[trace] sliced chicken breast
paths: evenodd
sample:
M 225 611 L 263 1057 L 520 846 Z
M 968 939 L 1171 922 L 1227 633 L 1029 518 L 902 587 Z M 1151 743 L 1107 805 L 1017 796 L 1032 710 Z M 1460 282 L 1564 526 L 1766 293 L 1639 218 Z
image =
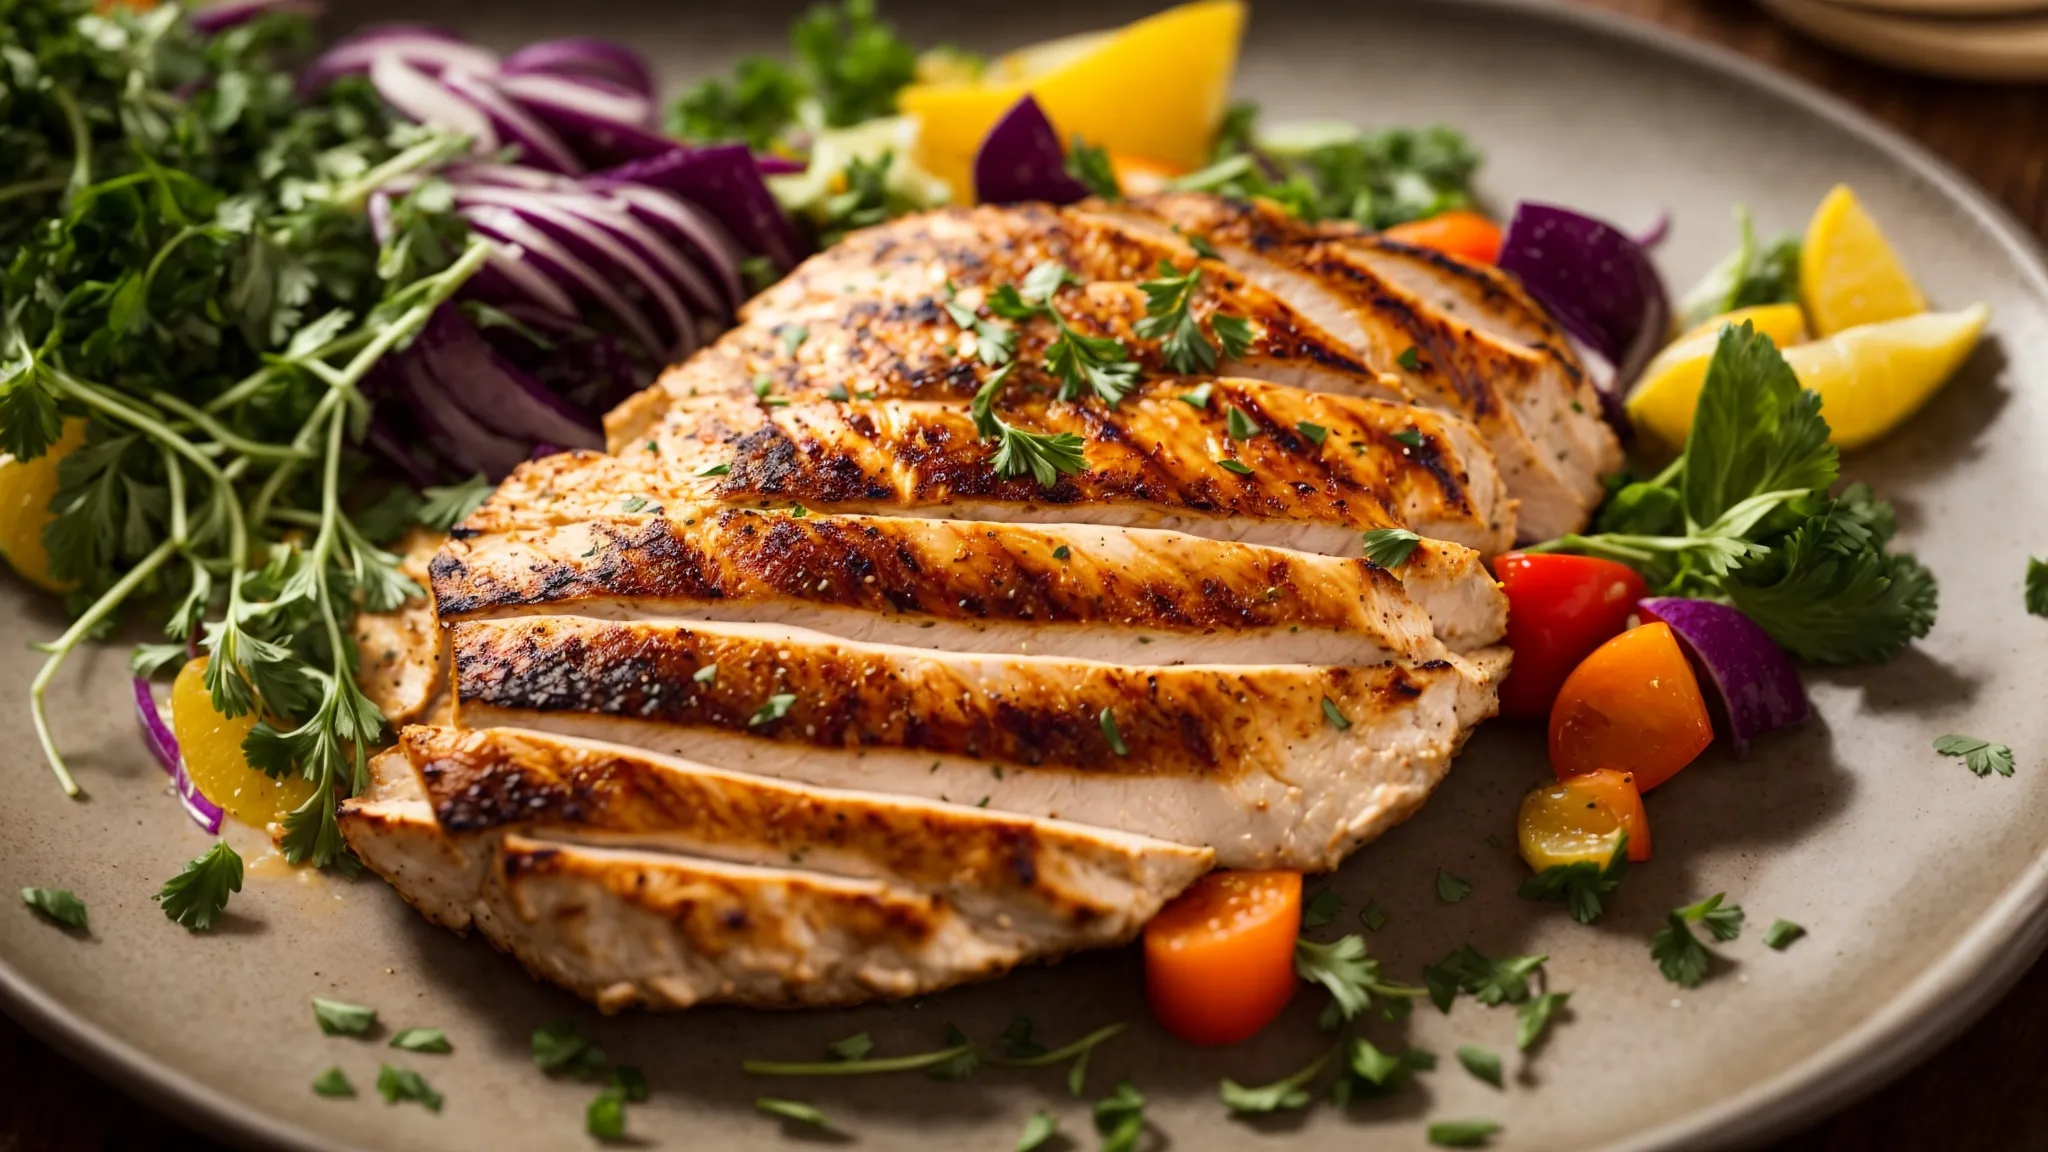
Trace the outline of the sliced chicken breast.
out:
M 1213 848 L 1223 866 L 1325 868 L 1420 805 L 1473 725 L 1494 711 L 1494 685 L 1506 666 L 1500 649 L 1421 663 L 1395 662 L 1365 667 L 1227 666 L 1126 667 L 1080 660 L 959 654 L 842 641 L 798 630 L 734 624 L 620 623 L 563 616 L 457 623 L 449 631 L 459 723 L 467 727 L 513 726 L 614 741 L 786 779 L 934 798 L 1069 820 Z
M 1138 529 L 815 515 L 711 507 L 667 510 L 662 518 L 616 518 L 453 541 L 434 563 L 434 594 L 449 619 L 564 613 L 614 618 L 754 621 L 810 628 L 852 639 L 956 650 L 1122 660 L 1139 651 L 1151 663 L 1375 663 L 1394 657 L 1430 659 L 1440 654 L 1432 636 L 1460 651 L 1496 642 L 1504 630 L 1505 600 L 1470 550 L 1434 542 L 1420 546 L 1394 576 L 1363 560 L 1333 558 Z M 1419 600 L 1444 609 L 1436 622 Z
M 345 804 L 339 820 L 353 850 L 433 920 L 463 931 L 473 926 L 541 974 L 612 1010 L 630 1006 L 679 1007 L 706 1001 L 819 1006 L 918 994 L 1080 948 L 1120 943 L 1211 864 L 1206 851 L 1115 832 L 919 800 L 813 788 L 540 733 L 414 728 L 378 763 L 376 789 Z

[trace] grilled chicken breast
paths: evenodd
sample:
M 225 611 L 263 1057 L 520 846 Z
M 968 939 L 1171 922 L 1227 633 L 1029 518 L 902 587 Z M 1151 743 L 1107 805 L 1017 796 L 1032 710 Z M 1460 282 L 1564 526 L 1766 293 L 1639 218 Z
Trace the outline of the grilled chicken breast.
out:
M 1199 665 L 1134 667 L 1059 658 L 954 654 L 843 641 L 802 630 L 738 624 L 620 623 L 562 616 L 455 624 L 450 630 L 457 721 L 467 727 L 513 726 L 614 741 L 782 778 L 944 799 L 1109 827 L 1212 848 L 1223 866 L 1324 869 L 1420 804 L 1472 727 L 1495 709 L 1493 684 L 1504 667 L 1496 652 L 1358 667 Z
M 818 1006 L 911 995 L 1002 973 L 1017 964 L 1129 939 L 1164 901 L 1211 867 L 1209 852 L 1108 830 L 922 800 L 804 786 L 621 748 L 529 732 L 411 728 L 377 766 L 377 787 L 345 805 L 339 820 L 352 849 L 434 920 L 459 931 L 473 927 L 541 974 L 612 1010 L 635 1005 L 677 1008 L 708 1001 Z

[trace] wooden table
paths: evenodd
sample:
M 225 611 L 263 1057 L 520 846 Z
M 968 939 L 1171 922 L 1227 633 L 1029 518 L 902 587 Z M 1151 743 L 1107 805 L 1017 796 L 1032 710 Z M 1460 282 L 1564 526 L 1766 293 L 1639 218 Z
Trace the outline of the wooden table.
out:
M 1741 0 L 1581 0 L 1669 25 L 1690 35 L 1734 47 L 1845 97 L 1932 148 L 1984 185 L 2038 236 L 2048 236 L 2048 88 L 1978 86 L 1919 79 L 1885 71 L 1803 41 Z M 2037 1152 L 2048 1147 L 2048 1111 L 2035 1098 L 2040 1068 L 2048 1064 L 2048 961 L 2042 962 L 1981 1022 L 1919 1068 L 1842 1113 L 1773 1146 L 1772 1152 L 1949 1152 Z M 154 1113 L 63 1058 L 0 1017 L 0 1152 L 211 1150 L 221 1147 Z

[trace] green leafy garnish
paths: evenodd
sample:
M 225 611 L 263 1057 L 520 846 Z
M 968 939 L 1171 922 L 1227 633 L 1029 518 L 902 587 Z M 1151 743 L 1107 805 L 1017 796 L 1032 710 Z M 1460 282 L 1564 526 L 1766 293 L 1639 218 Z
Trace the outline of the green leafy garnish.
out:
M 828 1120 L 820 1110 L 809 1104 L 794 1100 L 771 1097 L 758 1097 L 754 1103 L 757 1110 L 768 1115 L 810 1127 L 825 1128 L 829 1126 Z
M 1238 103 L 1226 116 L 1211 165 L 1174 182 L 1178 188 L 1270 200 L 1305 220 L 1350 220 L 1371 230 L 1472 206 L 1470 182 L 1480 158 L 1462 134 L 1446 127 L 1368 132 L 1324 123 L 1260 131 L 1256 104 Z
M 1737 204 L 1734 209 L 1739 228 L 1739 248 L 1709 270 L 1699 283 L 1683 295 L 1677 304 L 1679 330 L 1689 330 L 1736 309 L 1775 303 L 1797 302 L 1801 245 L 1799 234 L 1787 232 L 1774 239 L 1768 247 L 1758 247 L 1750 211 L 1745 205 Z
M 610 1087 L 616 1088 L 629 1102 L 645 1102 L 650 1095 L 644 1074 L 640 1068 L 632 1066 L 620 1066 L 613 1069 Z
M 1470 882 L 1440 867 L 1436 879 L 1436 889 L 1439 899 L 1447 903 L 1458 903 L 1471 893 L 1473 887 Z
M 1516 1047 L 1526 1051 L 1543 1035 L 1556 1013 L 1568 1003 L 1571 994 L 1567 992 L 1548 992 L 1530 999 L 1517 1008 Z
M 1745 914 L 1739 905 L 1724 905 L 1725 894 L 1718 893 L 1695 904 L 1674 910 L 1668 914 L 1666 924 L 1653 935 L 1650 948 L 1651 954 L 1668 980 L 1687 988 L 1697 987 L 1704 979 L 1710 967 L 1710 955 L 1691 930 L 1691 924 L 1703 924 L 1715 939 L 1724 942 L 1733 940 L 1739 935 Z
M 1376 932 L 1387 924 L 1387 916 L 1374 900 L 1368 900 L 1359 913 L 1359 918 L 1362 924 L 1370 931 Z
M 587 1078 L 601 1075 L 609 1063 L 607 1055 L 580 1035 L 572 1022 L 562 1021 L 543 1025 L 535 1029 L 531 1038 L 531 1052 L 534 1063 L 542 1072 L 550 1076 L 565 1075 Z
M 1248 465 L 1235 459 L 1224 458 L 1216 461 L 1219 467 L 1238 475 L 1252 475 L 1253 469 Z
M 26 905 L 53 922 L 72 929 L 83 930 L 87 927 L 87 909 L 85 903 L 68 889 L 25 887 L 20 891 Z
M 496 489 L 485 477 L 479 475 L 458 484 L 438 487 L 431 486 L 423 489 L 424 500 L 418 513 L 418 519 L 421 524 L 438 531 L 448 531 L 475 513 Z
M 1094 1124 L 1102 1139 L 1101 1152 L 1134 1152 L 1145 1129 L 1144 1108 L 1146 1101 L 1127 1078 L 1120 1082 L 1110 1096 L 1096 1102 L 1093 1109 Z
M 1307 1107 L 1313 1100 L 1308 1088 L 1345 1046 L 1341 1042 L 1333 1046 L 1300 1070 L 1278 1081 L 1255 1087 L 1246 1087 L 1229 1078 L 1222 1079 L 1219 1086 L 1220 1099 L 1232 1113 L 1239 1114 L 1261 1114 Z
M 846 127 L 895 113 L 898 93 L 917 77 L 917 51 L 877 18 L 875 0 L 847 0 L 838 9 L 824 3 L 810 9 L 791 28 L 791 56 L 786 62 L 756 55 L 741 58 L 730 81 L 706 80 L 685 91 L 672 108 L 667 122 L 670 132 L 686 140 L 701 142 L 741 140 L 758 150 L 769 150 L 808 126 Z
M 1296 424 L 1296 430 L 1316 446 L 1324 444 L 1328 434 L 1327 428 L 1307 421 L 1301 421 Z
M 1057 1119 L 1048 1111 L 1041 1109 L 1034 1112 L 1029 1118 L 1015 1146 L 1014 1152 L 1034 1152 L 1053 1138 L 1058 1132 Z
M 1147 299 L 1147 314 L 1133 330 L 1142 339 L 1159 341 L 1168 367 L 1179 376 L 1214 373 L 1218 362 L 1218 347 L 1205 336 L 1192 314 L 1192 305 L 1202 274 L 1198 267 L 1179 274 L 1169 262 L 1160 261 L 1159 278 L 1139 284 Z M 1210 320 L 1231 356 L 1241 356 L 1249 341 L 1249 331 L 1243 320 L 1218 313 Z M 1233 331 L 1230 340 L 1223 338 L 1226 327 Z M 1227 325 L 1225 320 L 1234 320 L 1236 325 Z
M 1460 1045 L 1456 1050 L 1456 1055 L 1460 1063 L 1471 1075 L 1498 1088 L 1503 1087 L 1504 1083 L 1501 1059 L 1497 1053 L 1471 1045 Z
M 624 1139 L 626 1122 L 626 1096 L 619 1088 L 608 1086 L 597 1094 L 586 1107 L 586 1133 L 598 1140 L 615 1141 Z
M 2028 613 L 2048 618 L 2048 562 L 2030 557 L 2026 568 L 2024 602 Z
M 1118 728 L 1112 709 L 1105 706 L 1099 713 L 1099 726 L 1112 752 L 1121 757 L 1128 756 L 1129 750 Z
M 1227 410 L 1226 427 L 1228 436 L 1234 440 L 1248 440 L 1262 434 L 1261 427 L 1247 415 L 1242 408 L 1233 406 Z
M 1330 992 L 1335 1016 L 1345 1022 L 1354 1019 L 1370 1007 L 1374 995 L 1397 999 L 1423 995 L 1424 989 L 1388 982 L 1381 977 L 1379 960 L 1369 957 L 1363 938 L 1357 935 L 1348 935 L 1328 944 L 1298 938 L 1295 949 L 1295 971 L 1301 979 L 1321 986 Z
M 874 1049 L 873 1041 L 867 1032 L 863 1031 L 828 1045 L 827 1052 L 834 1058 L 847 1061 L 858 1060 L 869 1054 Z
M 796 699 L 795 694 L 785 693 L 772 694 L 749 718 L 748 725 L 752 727 L 771 723 L 787 716 Z
M 389 1047 L 419 1053 L 445 1054 L 452 1051 L 452 1046 L 441 1029 L 430 1029 L 414 1028 L 400 1031 L 390 1041 Z
M 330 1098 L 353 1098 L 357 1093 L 342 1070 L 338 1067 L 331 1067 L 314 1079 L 311 1089 L 318 1095 Z
M 1766 930 L 1762 938 L 1765 945 L 1775 950 L 1782 951 L 1807 934 L 1804 927 L 1794 922 L 1780 918 L 1774 921 Z
M 1206 409 L 1210 402 L 1214 388 L 1214 384 L 1205 382 L 1186 392 L 1179 394 L 1178 399 L 1191 406 L 1200 409 Z
M 1382 1051 L 1364 1037 L 1351 1039 L 1346 1048 L 1346 1073 L 1332 1087 L 1332 1101 L 1342 1106 L 1358 1095 L 1383 1096 L 1397 1092 L 1406 1086 L 1416 1072 L 1433 1070 L 1437 1063 L 1435 1055 L 1420 1048 L 1392 1054 Z
M 1105 148 L 1088 144 L 1079 134 L 1071 138 L 1064 165 L 1067 172 L 1084 185 L 1092 195 L 1109 200 L 1121 199 L 1121 189 Z
M 1343 900 L 1330 888 L 1321 888 L 1304 903 L 1301 918 L 1301 927 L 1306 928 L 1323 927 L 1333 922 L 1342 911 L 1344 906 Z
M 1362 550 L 1364 558 L 1380 568 L 1390 570 L 1397 568 L 1408 560 L 1422 540 L 1418 534 L 1404 528 L 1379 528 L 1362 533 Z
M 957 1026 L 949 1024 L 947 1028 L 946 1044 L 953 1054 L 928 1066 L 926 1074 L 933 1079 L 945 1081 L 960 1081 L 970 1077 L 980 1068 L 981 1058 L 979 1053 Z
M 420 1074 L 413 1070 L 397 1068 L 386 1064 L 380 1066 L 376 1084 L 377 1090 L 388 1105 L 402 1101 L 415 1101 L 433 1112 L 440 1112 L 445 1099 L 430 1086 Z
M 1934 740 L 1934 749 L 1941 755 L 1963 757 L 1967 769 L 1980 778 L 1987 777 L 1994 772 L 2002 776 L 2011 777 L 2015 772 L 2015 761 L 2012 749 L 2006 745 L 1993 743 L 1965 735 L 1948 734 Z
M 377 1013 L 373 1008 L 315 997 L 311 1002 L 317 1023 L 324 1034 L 331 1035 L 364 1035 L 376 1023 Z
M 1038 433 L 1019 428 L 998 417 L 993 410 L 994 400 L 1007 382 L 1014 368 L 1012 363 L 992 373 L 971 401 L 970 411 L 981 437 L 999 441 L 992 465 L 998 476 L 1009 478 L 1029 474 L 1044 488 L 1056 487 L 1061 475 L 1080 472 L 1086 467 L 1083 440 L 1074 433 Z
M 1331 697 L 1323 696 L 1321 704 L 1321 708 L 1326 721 L 1339 731 L 1349 730 L 1353 723 L 1345 716 Z
M 1601 916 L 1604 910 L 1602 899 L 1618 890 L 1626 872 L 1627 862 L 1627 836 L 1625 832 L 1620 835 L 1605 867 L 1588 860 L 1550 867 L 1522 882 L 1519 893 L 1525 899 L 1566 902 L 1574 919 L 1582 924 L 1591 924 Z
M 231 894 L 241 891 L 244 872 L 242 858 L 221 839 L 205 854 L 187 863 L 179 874 L 166 881 L 156 897 L 166 917 L 192 931 L 202 931 L 210 928 L 225 908 Z
M 1492 958 L 1467 944 L 1452 952 L 1441 961 L 1424 969 L 1424 982 L 1430 999 L 1442 1011 L 1448 1013 L 1455 998 L 1461 992 L 1473 995 L 1482 1005 L 1521 1004 L 1531 996 L 1528 979 L 1548 958 L 1542 954 Z
M 1470 1148 L 1486 1146 L 1492 1136 L 1501 1130 L 1501 1124 L 1480 1119 L 1431 1123 L 1426 1130 L 1426 1137 L 1432 1145 L 1443 1147 Z
M 755 1075 L 806 1077 L 826 1076 L 830 1077 L 941 1070 L 940 1078 L 959 1078 L 972 1072 L 981 1061 L 978 1052 L 956 1028 L 949 1026 L 946 1046 L 933 1051 L 897 1057 L 842 1057 L 820 1062 L 788 1062 L 749 1060 L 742 1062 L 742 1070 Z
M 1818 663 L 1879 662 L 1928 631 L 1935 617 L 1936 587 L 1932 575 L 1911 556 L 1885 551 L 1896 527 L 1892 511 L 1859 483 L 1830 496 L 1840 466 L 1817 395 L 1804 389 L 1770 340 L 1748 324 L 1723 328 L 1708 368 L 1685 453 L 1658 477 L 1625 486 L 1610 499 L 1594 535 L 1568 535 L 1527 550 L 1577 552 L 1619 560 L 1641 570 L 1659 594 L 1713 598 L 1733 604 L 1794 655 Z
M 1402 369 L 1412 372 L 1418 371 L 1421 365 L 1419 349 L 1411 345 L 1398 354 L 1396 361 Z

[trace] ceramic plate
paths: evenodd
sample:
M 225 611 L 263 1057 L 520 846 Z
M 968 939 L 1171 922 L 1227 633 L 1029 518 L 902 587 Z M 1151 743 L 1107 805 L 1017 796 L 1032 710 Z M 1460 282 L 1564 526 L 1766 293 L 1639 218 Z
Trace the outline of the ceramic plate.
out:
M 1986 1006 L 2039 951 L 2048 878 L 2048 713 L 2039 706 L 2047 625 L 2021 612 L 2028 526 L 2048 523 L 2048 407 L 2028 382 L 2048 379 L 2048 283 L 2033 247 L 1983 196 L 1923 153 L 1825 98 L 1741 62 L 1600 17 L 1504 2 L 1380 2 L 1258 6 L 1240 84 L 1278 116 L 1339 116 L 1374 125 L 1441 121 L 1466 128 L 1486 151 L 1485 190 L 1502 207 L 1518 196 L 1556 200 L 1641 226 L 1668 208 L 1678 224 L 1658 255 L 1673 282 L 1688 282 L 1732 244 L 1731 204 L 1747 202 L 1765 230 L 1798 227 L 1831 184 L 1849 181 L 1895 237 L 1935 302 L 1991 305 L 1995 335 L 1933 408 L 1849 467 L 1898 503 L 1905 536 L 1942 578 L 1941 620 L 1928 641 L 1884 667 L 1810 674 L 1819 721 L 1768 741 L 1746 762 L 1715 750 L 1655 796 L 1657 859 L 1632 873 L 1611 914 L 1592 928 L 1514 894 L 1524 870 L 1510 847 L 1517 797 L 1549 772 L 1534 734 L 1494 725 L 1481 732 L 1423 814 L 1355 856 L 1332 882 L 1353 911 L 1371 897 L 1388 915 L 1370 947 L 1403 980 L 1466 941 L 1491 954 L 1547 952 L 1549 987 L 1573 992 L 1570 1009 L 1534 1058 L 1511 1057 L 1505 1091 L 1474 1081 L 1449 1056 L 1461 1042 L 1513 1053 L 1514 1014 L 1461 1000 L 1449 1017 L 1425 1006 L 1403 1025 L 1374 1025 L 1382 1046 L 1415 1043 L 1446 1058 L 1414 1091 L 1347 1113 L 1325 1106 L 1251 1127 L 1226 1118 L 1215 1091 L 1219 1077 L 1260 1084 L 1301 1066 L 1323 1046 L 1309 994 L 1252 1045 L 1201 1052 L 1170 1043 L 1145 1017 L 1136 953 L 1097 954 L 909 1005 L 844 1012 L 771 1014 L 725 1009 L 605 1020 L 488 949 L 427 925 L 380 883 L 296 876 L 260 861 L 219 929 L 194 937 L 168 925 L 149 895 L 203 845 L 138 742 L 119 649 L 80 657 L 52 694 L 57 724 L 91 799 L 68 802 L 46 776 L 21 704 L 35 663 L 22 646 L 60 630 L 57 611 L 10 583 L 0 589 L 1 682 L 8 802 L 0 807 L 0 885 L 69 885 L 91 903 L 92 934 L 80 939 L 0 907 L 0 1000 L 32 1027 L 162 1106 L 237 1142 L 305 1149 L 553 1149 L 582 1147 L 587 1085 L 545 1081 L 527 1055 L 535 1025 L 572 1017 L 616 1059 L 645 1067 L 655 1096 L 631 1112 L 631 1130 L 655 1147 L 788 1149 L 793 1137 L 751 1107 L 757 1094 L 799 1096 L 824 1108 L 853 1145 L 874 1149 L 1009 1148 L 1035 1108 L 1052 1108 L 1078 1148 L 1094 1146 L 1084 1102 L 1068 1098 L 1058 1070 L 940 1085 L 919 1077 L 800 1083 L 749 1080 L 741 1057 L 815 1059 L 827 1042 L 867 1029 L 886 1053 L 934 1047 L 951 1022 L 986 1040 L 1021 1012 L 1056 1042 L 1118 1019 L 1133 1027 L 1096 1053 L 1090 1095 L 1131 1076 L 1174 1150 L 1422 1148 L 1427 1119 L 1489 1117 L 1505 1125 L 1498 1149 L 1638 1150 L 1748 1143 L 1847 1099 L 1930 1049 Z M 789 5 L 725 5 L 701 17 L 672 5 L 429 2 L 349 14 L 435 19 L 501 42 L 574 31 L 622 36 L 661 60 L 671 83 L 783 39 Z M 915 39 L 997 48 L 1136 15 L 1117 3 L 893 7 Z M 1749 910 L 1750 927 L 1696 992 L 1665 983 L 1645 949 L 1665 910 L 1722 890 Z M 443 1027 L 455 1053 L 418 1057 L 316 1031 L 309 996 L 373 1004 L 388 1027 Z M 1944 732 L 1975 732 L 2018 749 L 2018 775 L 1979 780 L 1929 747 Z M 421 1069 L 448 1100 L 442 1114 L 382 1103 L 369 1090 L 381 1060 Z M 308 1082 L 338 1063 L 365 1095 L 350 1102 L 317 1098 Z M 1758 939 L 1777 916 L 1804 923 L 1812 935 L 1780 954 Z M 1454 906 L 1435 895 L 1439 867 L 1470 879 L 1476 891 Z

